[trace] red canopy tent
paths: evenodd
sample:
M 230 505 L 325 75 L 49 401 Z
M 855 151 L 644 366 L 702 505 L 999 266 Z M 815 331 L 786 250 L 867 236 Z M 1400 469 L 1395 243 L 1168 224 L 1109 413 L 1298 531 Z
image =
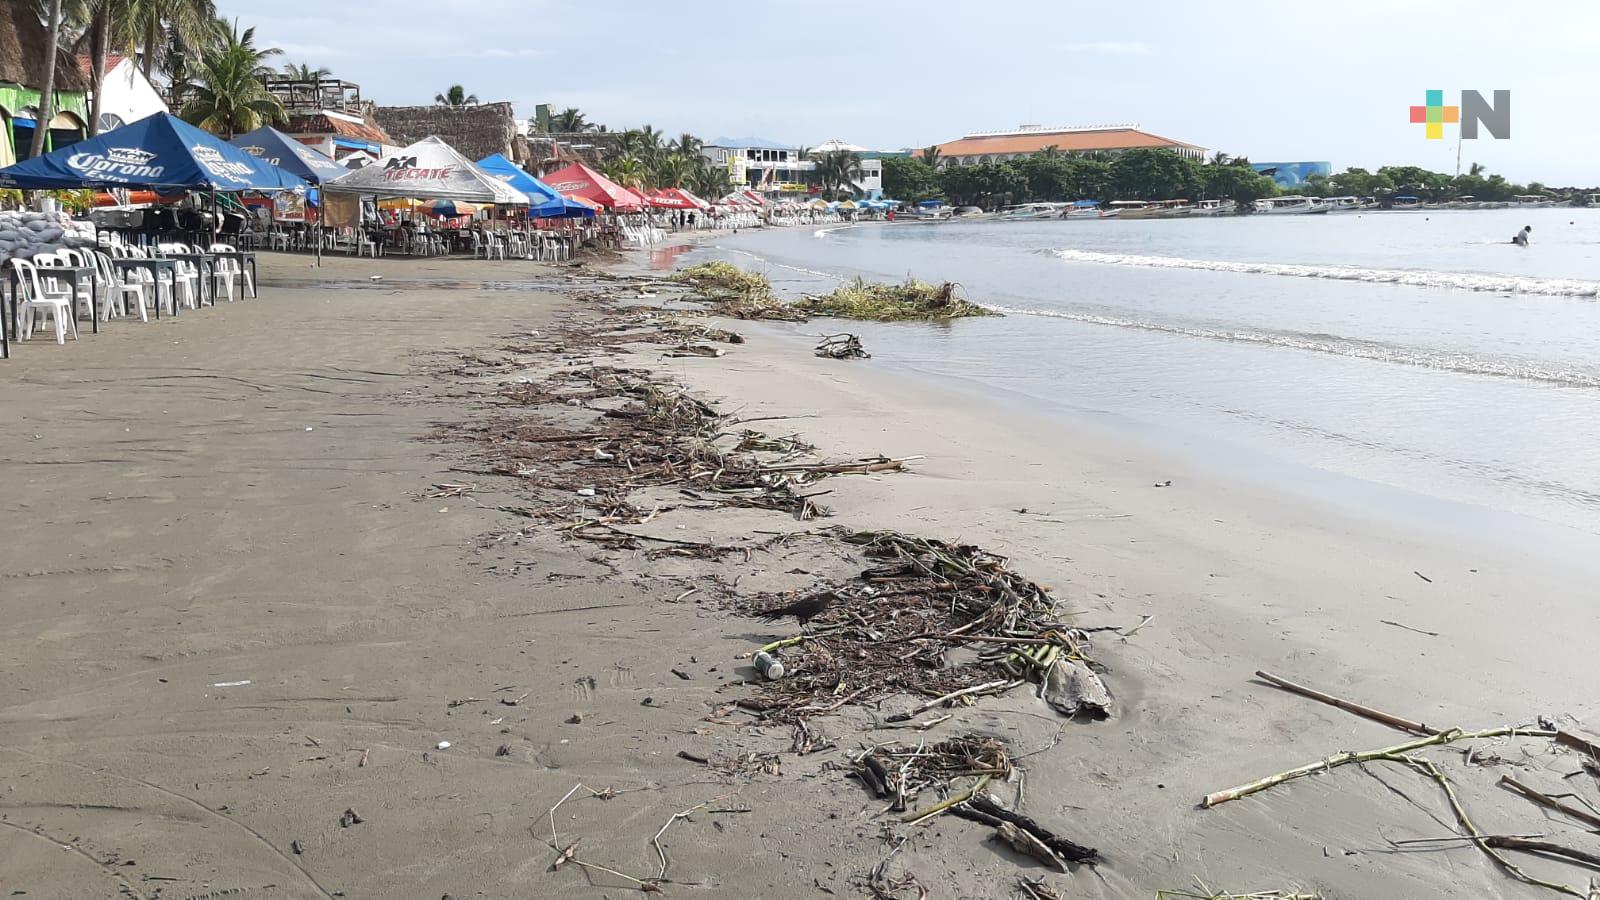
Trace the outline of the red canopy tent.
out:
M 625 212 L 632 212 L 641 210 L 646 202 L 641 196 L 607 178 L 582 163 L 575 163 L 544 176 L 540 179 L 561 194 L 577 199 L 590 201 L 603 207 Z
M 651 192 L 646 198 L 652 206 L 669 209 L 692 210 L 704 209 L 707 205 L 692 194 L 680 188 L 663 188 Z

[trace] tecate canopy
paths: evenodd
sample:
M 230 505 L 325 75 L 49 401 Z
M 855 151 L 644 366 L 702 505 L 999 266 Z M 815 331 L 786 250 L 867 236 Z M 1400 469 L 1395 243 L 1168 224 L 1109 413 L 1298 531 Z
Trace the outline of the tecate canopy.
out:
M 377 163 L 352 172 L 327 184 L 328 190 L 385 198 L 447 199 L 476 203 L 525 206 L 531 202 L 528 197 L 480 168 L 436 136 L 430 136 L 384 158 Z

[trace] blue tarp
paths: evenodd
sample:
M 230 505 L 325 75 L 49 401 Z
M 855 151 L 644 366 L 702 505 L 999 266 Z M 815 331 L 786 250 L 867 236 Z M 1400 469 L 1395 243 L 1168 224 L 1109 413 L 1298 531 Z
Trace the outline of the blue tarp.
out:
M 331 158 L 267 125 L 235 138 L 230 143 L 251 156 L 299 177 L 312 184 L 320 184 L 348 174 L 350 170 L 340 165 Z
M 0 170 L 0 186 L 27 189 L 133 188 L 158 190 L 277 191 L 306 189 L 305 180 L 254 158 L 214 136 L 165 113 L 159 113 L 101 135 Z
M 528 214 L 530 218 L 586 217 L 595 215 L 593 208 L 564 196 L 548 185 L 526 172 L 502 154 L 495 154 L 477 161 L 476 165 L 487 173 L 528 196 L 531 202 Z

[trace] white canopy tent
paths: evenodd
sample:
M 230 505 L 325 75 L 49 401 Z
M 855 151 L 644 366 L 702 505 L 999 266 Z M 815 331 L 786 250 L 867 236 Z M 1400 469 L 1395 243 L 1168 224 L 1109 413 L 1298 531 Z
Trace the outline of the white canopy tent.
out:
M 517 206 L 530 206 L 530 198 L 477 166 L 437 136 L 430 136 L 409 146 L 387 155 L 379 162 L 354 171 L 326 184 L 327 191 L 381 198 L 409 198 Z

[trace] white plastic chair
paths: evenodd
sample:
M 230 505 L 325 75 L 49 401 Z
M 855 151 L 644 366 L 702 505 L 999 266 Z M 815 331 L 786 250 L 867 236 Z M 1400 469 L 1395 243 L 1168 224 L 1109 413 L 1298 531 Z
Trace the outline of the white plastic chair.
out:
M 185 260 L 175 260 L 175 285 L 182 288 L 185 296 L 185 305 L 191 309 L 198 309 L 200 302 L 200 272 L 198 264 Z M 175 243 L 162 243 L 157 248 L 161 254 L 182 253 L 186 254 L 192 252 L 187 244 Z
M 107 300 L 105 306 L 107 320 L 114 310 L 120 317 L 129 315 L 127 300 L 131 295 L 141 321 L 148 322 L 144 289 L 144 283 L 132 270 L 120 275 L 111 261 L 113 257 L 105 253 L 93 253 L 94 259 L 99 276 L 97 280 L 104 284 Z
M 218 258 L 215 264 L 218 277 L 226 270 L 228 273 L 227 288 L 227 299 L 232 302 L 232 284 L 234 277 L 241 281 L 240 300 L 244 299 L 248 290 L 250 296 L 256 296 L 256 288 L 250 271 L 244 267 L 242 260 L 236 257 L 230 258 Z M 213 252 L 231 253 L 238 252 L 233 245 L 223 244 L 213 244 L 211 248 Z
M 66 331 L 70 328 L 74 340 L 78 340 L 78 333 L 73 312 L 73 291 L 52 279 L 48 280 L 55 287 L 46 287 L 46 280 L 41 280 L 37 267 L 29 261 L 14 258 L 9 262 L 17 272 L 20 298 L 17 310 L 23 330 L 19 336 L 22 340 L 30 340 L 38 315 L 48 313 L 52 318 L 58 344 L 64 344 Z

